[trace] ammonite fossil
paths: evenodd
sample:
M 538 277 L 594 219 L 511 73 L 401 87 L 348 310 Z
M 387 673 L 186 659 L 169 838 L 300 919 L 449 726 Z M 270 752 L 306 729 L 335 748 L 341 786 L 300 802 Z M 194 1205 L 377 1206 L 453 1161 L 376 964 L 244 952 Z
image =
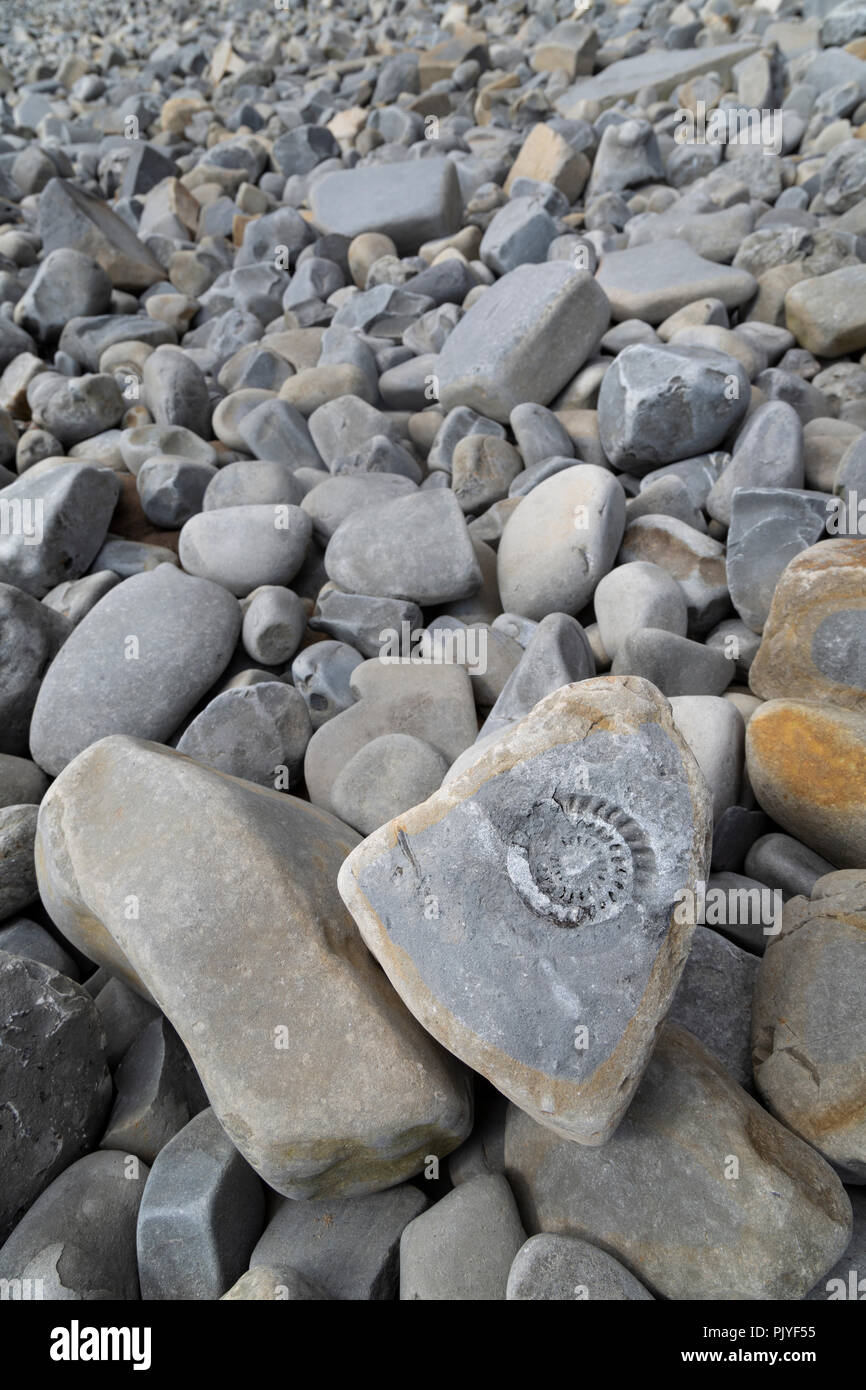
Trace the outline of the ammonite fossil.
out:
M 523 826 L 518 829 L 506 857 L 506 868 L 510 881 L 525 904 L 537 915 L 551 919 L 562 927 L 573 927 L 614 918 L 626 904 L 636 897 L 654 868 L 655 857 L 638 825 L 626 812 L 600 797 L 587 794 L 555 795 L 549 801 L 535 806 Z

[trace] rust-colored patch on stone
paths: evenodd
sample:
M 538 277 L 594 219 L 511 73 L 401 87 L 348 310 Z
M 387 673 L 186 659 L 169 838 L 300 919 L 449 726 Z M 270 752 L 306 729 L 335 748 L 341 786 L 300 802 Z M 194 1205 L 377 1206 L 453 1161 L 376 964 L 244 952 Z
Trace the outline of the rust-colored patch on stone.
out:
M 787 800 L 792 796 L 835 811 L 863 811 L 863 784 L 866 779 L 866 744 L 841 710 L 835 713 L 810 704 L 780 701 L 760 709 L 749 723 L 747 737 L 752 753 L 760 762 L 764 777 L 774 785 L 779 796 Z M 866 721 L 861 722 L 866 734 Z

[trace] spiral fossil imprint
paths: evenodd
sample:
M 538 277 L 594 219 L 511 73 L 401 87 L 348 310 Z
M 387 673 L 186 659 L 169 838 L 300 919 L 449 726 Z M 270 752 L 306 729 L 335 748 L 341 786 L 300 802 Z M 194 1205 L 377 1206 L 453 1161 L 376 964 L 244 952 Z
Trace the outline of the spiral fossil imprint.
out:
M 506 868 L 511 883 L 522 900 L 536 915 L 549 918 L 561 927 L 572 928 L 615 918 L 639 894 L 655 866 L 655 857 L 640 826 L 626 812 L 599 796 L 557 793 L 548 801 L 536 804 L 517 829 L 506 856 Z

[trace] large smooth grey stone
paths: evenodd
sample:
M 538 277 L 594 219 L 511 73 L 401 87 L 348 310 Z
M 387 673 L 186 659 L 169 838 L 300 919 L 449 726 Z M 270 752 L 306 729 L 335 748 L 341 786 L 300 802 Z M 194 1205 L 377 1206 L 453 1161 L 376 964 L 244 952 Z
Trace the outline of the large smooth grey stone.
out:
M 0 933 L 0 1054 L 3 1059 L 3 1104 L 0 1113 L 0 1155 L 4 1176 L 0 1199 L 0 1242 L 6 1238 L 34 1201 L 59 1173 L 96 1144 L 110 1103 L 111 1081 L 105 1060 L 103 1025 L 92 1001 L 84 988 L 49 966 L 18 954 L 8 954 Z
M 652 1295 L 626 1268 L 605 1251 L 573 1236 L 541 1234 L 533 1236 L 518 1251 L 509 1273 L 506 1296 L 509 1301 L 544 1300 L 549 1301 L 591 1300 L 618 1301 L 652 1301 Z
M 439 398 L 445 411 L 462 404 L 484 415 L 507 425 L 512 409 L 525 402 L 547 405 L 593 353 L 609 324 L 610 308 L 596 278 L 562 260 L 536 265 L 522 265 L 501 278 L 472 305 L 445 342 L 438 360 Z
M 137 1222 L 137 1256 L 143 1300 L 211 1300 L 220 1298 L 247 1268 L 249 1256 L 262 1227 L 265 1205 L 263 1184 L 225 1134 L 212 1110 L 207 1107 L 189 1121 L 161 1150 L 153 1164 L 144 1191 Z
M 740 307 L 756 293 L 757 282 L 747 271 L 717 264 L 698 255 L 687 242 L 679 239 L 671 239 L 611 252 L 603 256 L 597 274 L 597 281 L 609 300 L 612 318 L 616 321 L 639 319 L 656 326 L 678 310 L 700 299 L 719 299 L 728 309 Z
M 73 631 L 65 646 L 46 674 L 36 702 L 31 728 L 31 749 L 35 761 L 54 776 L 83 748 L 110 733 L 125 733 L 165 741 L 219 676 L 230 659 L 240 631 L 241 615 L 237 602 L 223 587 L 187 575 L 167 564 L 132 577 L 109 591 Z
M 89 1153 L 66 1168 L 36 1200 L 0 1250 L 0 1279 L 28 1281 L 39 1290 L 38 1297 L 54 1301 L 139 1300 L 135 1237 L 137 1214 L 149 1169 L 136 1158 L 113 1150 Z
M 471 1301 L 504 1300 L 511 1263 L 526 1238 L 509 1184 L 501 1174 L 490 1174 L 465 1181 L 406 1227 L 400 1242 L 400 1300 Z
M 613 675 L 635 675 L 650 681 L 668 697 L 721 695 L 733 679 L 735 672 L 734 662 L 726 657 L 724 652 L 665 629 L 646 627 L 629 633 L 617 650 L 610 667 Z
M 408 1223 L 421 1214 L 428 1205 L 426 1196 L 414 1186 L 406 1184 L 389 1190 L 344 1200 L 297 1202 L 285 1199 L 278 1204 L 250 1258 L 250 1268 L 269 1267 L 280 1273 L 294 1270 L 333 1301 L 379 1301 L 393 1299 L 397 1290 L 400 1237 Z
M 349 592 L 407 599 L 424 606 L 468 597 L 481 587 L 482 577 L 462 511 L 454 494 L 446 489 L 394 497 L 349 515 L 334 531 L 325 553 L 325 567 L 330 579 Z
M 220 507 L 198 513 L 187 521 L 180 532 L 178 551 L 181 563 L 188 573 L 222 586 L 232 594 L 242 598 L 264 584 L 289 584 L 303 564 L 312 532 L 312 522 L 299 506 L 279 503 Z
M 607 458 L 617 467 L 639 476 L 661 465 L 715 449 L 744 416 L 750 397 L 749 378 L 742 365 L 730 356 L 705 349 L 663 344 L 635 344 L 621 352 L 603 378 L 598 399 L 599 436 Z
M 643 1081 L 616 1134 L 603 1147 L 591 1148 L 568 1142 L 511 1105 L 506 1126 L 505 1165 L 528 1231 L 575 1235 L 612 1252 L 658 1296 L 673 1300 L 800 1299 L 841 1255 L 851 1236 L 851 1205 L 837 1176 L 816 1151 L 785 1129 L 754 1101 L 700 1042 L 678 1024 L 665 1024 Z M 663 1174 L 666 1181 L 648 1181 L 648 1174 Z
M 45 671 L 72 631 L 71 622 L 12 584 L 0 583 L 0 748 L 3 754 L 21 755 L 27 753 L 31 716 Z M 37 798 L 16 796 L 13 803 Z
M 692 928 L 677 923 L 670 911 L 677 893 L 706 875 L 710 848 L 710 800 L 702 775 L 671 717 L 668 703 L 647 681 L 607 677 L 571 684 L 542 699 L 529 716 L 486 747 L 472 764 L 425 802 L 374 833 L 349 855 L 337 882 L 365 940 L 415 1016 L 450 1049 L 541 1122 L 579 1144 L 601 1144 L 613 1133 L 638 1083 L 686 957 Z M 518 973 L 521 983 L 518 1008 L 510 984 Z
M 0 500 L 14 521 L 20 515 L 20 524 L 0 527 L 0 579 L 41 599 L 61 581 L 79 578 L 88 569 L 103 543 L 121 489 L 117 476 L 107 470 L 83 466 L 61 467 L 34 478 L 26 474 L 0 492 Z
M 498 549 L 497 574 L 503 608 L 538 621 L 550 613 L 577 614 L 586 606 L 602 576 L 612 567 L 625 527 L 625 493 L 613 473 L 591 464 L 576 464 L 544 480 L 523 499 L 508 520 Z
M 447 236 L 459 229 L 462 212 L 462 198 L 455 165 L 449 159 L 432 158 L 330 173 L 316 180 L 310 194 L 310 203 L 316 225 L 351 238 L 363 233 L 378 233 L 391 237 L 400 253 L 415 253 L 424 242 Z
M 334 888 L 337 871 L 357 834 L 310 804 L 213 771 L 160 745 L 114 736 L 81 754 L 54 783 L 41 809 L 38 855 L 40 890 L 46 908 L 65 935 L 96 961 L 153 996 L 186 1045 L 216 1115 L 232 1142 L 269 1185 L 294 1198 L 350 1196 L 389 1187 L 423 1169 L 426 1154 L 443 1156 L 464 1139 L 471 1121 L 470 1089 L 461 1068 L 414 1023 L 366 951 Z M 138 918 L 129 915 L 129 902 L 138 903 Z

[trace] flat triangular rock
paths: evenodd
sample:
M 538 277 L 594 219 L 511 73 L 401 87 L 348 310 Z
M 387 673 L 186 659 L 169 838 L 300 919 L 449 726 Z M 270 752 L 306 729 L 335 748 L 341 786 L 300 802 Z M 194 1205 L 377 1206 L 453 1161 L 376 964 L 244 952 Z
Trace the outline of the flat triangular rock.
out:
M 423 803 L 378 830 L 350 853 L 340 870 L 339 888 L 366 941 L 408 1007 L 437 1039 L 543 1124 L 580 1143 L 598 1145 L 613 1133 L 638 1083 L 682 972 L 693 928 L 671 919 L 679 893 L 707 875 L 712 808 L 704 779 L 672 721 L 669 704 L 648 681 L 605 676 L 558 689 L 478 757 L 465 771 Z

